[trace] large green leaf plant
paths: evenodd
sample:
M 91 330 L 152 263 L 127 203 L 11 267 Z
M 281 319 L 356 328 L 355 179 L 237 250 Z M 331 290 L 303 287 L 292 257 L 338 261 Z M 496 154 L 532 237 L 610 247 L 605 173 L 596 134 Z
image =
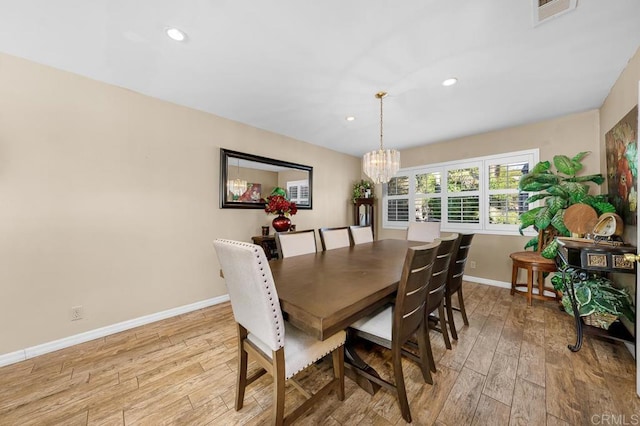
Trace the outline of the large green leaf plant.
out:
M 587 316 L 596 313 L 608 313 L 619 317 L 622 316 L 631 322 L 635 321 L 635 311 L 632 300 L 627 290 L 614 287 L 612 281 L 607 278 L 594 273 L 589 273 L 581 271 L 574 281 L 573 286 L 576 303 L 578 310 L 579 316 Z M 562 300 L 562 304 L 566 312 L 573 316 L 574 314 L 572 305 L 569 296 L 566 292 L 569 291 L 569 287 L 565 286 L 565 281 L 571 279 L 574 271 L 572 267 L 565 267 L 565 274 L 556 274 L 551 280 L 555 289 L 564 292 Z
M 604 181 L 603 174 L 595 174 L 579 176 L 579 172 L 583 169 L 582 159 L 591 152 L 581 152 L 571 158 L 565 155 L 556 155 L 553 159 L 554 172 L 550 161 L 541 161 L 528 173 L 520 179 L 519 186 L 520 192 L 537 192 L 526 200 L 528 204 L 541 201 L 541 205 L 525 212 L 520 215 L 520 234 L 523 235 L 523 230 L 531 226 L 538 230 L 552 226 L 560 236 L 570 236 L 570 232 L 566 227 L 564 221 L 564 213 L 569 206 L 580 203 L 586 204 L 594 208 L 598 215 L 608 212 L 615 212 L 615 207 L 607 201 L 607 195 L 590 195 L 590 182 L 600 186 Z M 542 256 L 549 258 L 555 258 L 558 248 L 558 243 L 556 239 L 543 249 Z M 538 237 L 536 236 L 525 245 L 525 249 L 530 248 L 536 249 L 538 244 Z

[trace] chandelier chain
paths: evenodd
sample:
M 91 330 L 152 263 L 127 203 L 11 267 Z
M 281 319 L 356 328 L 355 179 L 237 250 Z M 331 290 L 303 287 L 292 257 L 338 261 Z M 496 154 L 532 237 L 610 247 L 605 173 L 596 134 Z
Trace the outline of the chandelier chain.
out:
M 383 150 L 383 99 L 384 95 L 380 96 L 380 150 Z

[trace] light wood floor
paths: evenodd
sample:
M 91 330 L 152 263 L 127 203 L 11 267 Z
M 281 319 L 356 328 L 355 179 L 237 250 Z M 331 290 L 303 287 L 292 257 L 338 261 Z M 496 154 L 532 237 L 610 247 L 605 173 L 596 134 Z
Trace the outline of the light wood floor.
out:
M 268 424 L 271 404 L 271 379 L 267 375 L 249 387 L 243 409 L 237 413 L 233 408 L 236 362 L 235 328 L 229 304 L 223 304 L 100 339 L 23 362 L 0 368 L 0 425 L 171 424 Z M 587 338 L 580 353 L 571 353 L 566 345 L 574 339 L 571 317 L 558 311 L 556 303 L 534 302 L 534 307 L 527 307 L 524 298 L 510 296 L 508 290 L 474 284 L 464 283 L 465 298 L 470 316 L 470 327 L 463 327 L 459 318 L 459 339 L 450 351 L 444 349 L 441 334 L 431 333 L 438 370 L 433 386 L 424 384 L 418 368 L 410 362 L 405 363 L 405 375 L 414 425 L 510 425 L 561 425 L 602 424 L 600 415 L 624 416 L 629 421 L 640 412 L 640 400 L 635 393 L 635 362 L 623 345 Z M 350 425 L 378 425 L 403 424 L 395 398 L 383 389 L 371 397 L 347 378 L 345 402 L 339 402 L 333 392 L 295 424 Z M 317 389 L 332 372 L 329 361 L 313 366 L 298 379 L 309 389 Z M 362 346 L 359 351 L 380 373 L 389 377 L 391 365 L 386 351 L 374 348 L 368 354 Z M 292 386 L 287 386 L 287 408 L 298 404 L 302 397 Z

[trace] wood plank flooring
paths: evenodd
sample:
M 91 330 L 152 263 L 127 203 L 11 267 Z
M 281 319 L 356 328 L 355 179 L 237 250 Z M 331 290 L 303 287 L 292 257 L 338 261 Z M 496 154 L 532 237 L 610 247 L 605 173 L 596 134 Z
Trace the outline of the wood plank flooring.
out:
M 236 333 L 230 306 L 226 303 L 169 319 L 0 368 L 0 425 L 158 425 L 169 424 L 202 425 L 269 424 L 272 400 L 271 377 L 265 376 L 248 388 L 243 409 L 239 413 L 233 409 L 236 365 Z M 523 297 L 510 297 L 509 290 L 465 282 L 463 287 L 471 326 L 463 327 L 461 317 L 457 318 L 459 339 L 450 351 L 445 349 L 441 335 L 432 330 L 431 339 L 438 370 L 434 375 L 434 386 L 425 384 L 417 366 L 408 361 L 404 363 L 406 382 L 414 425 L 574 425 L 602 423 L 599 416 L 607 415 L 630 421 L 640 413 L 640 400 L 635 393 L 635 361 L 623 345 L 587 337 L 581 352 L 571 354 L 566 345 L 574 342 L 573 319 L 558 310 L 557 304 L 536 302 L 528 308 Z M 372 397 L 346 378 L 346 400 L 340 403 L 333 392 L 295 423 L 302 425 L 404 425 L 394 396 L 382 390 Z M 322 361 L 297 377 L 304 387 L 311 390 L 318 389 L 332 374 L 330 361 Z M 390 359 L 386 350 L 363 345 L 357 349 L 383 376 L 392 377 Z M 303 399 L 298 391 L 287 385 L 287 411 Z

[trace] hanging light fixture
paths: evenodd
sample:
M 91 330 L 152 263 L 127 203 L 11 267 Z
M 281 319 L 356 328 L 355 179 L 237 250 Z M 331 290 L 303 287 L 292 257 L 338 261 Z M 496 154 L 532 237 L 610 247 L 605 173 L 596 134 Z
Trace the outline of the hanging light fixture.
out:
M 388 94 L 385 92 L 379 92 L 374 96 L 380 100 L 380 146 L 379 150 L 375 150 L 367 153 L 363 156 L 363 171 L 368 177 L 372 179 L 375 184 L 382 183 L 387 183 L 396 174 L 400 167 L 400 151 L 393 149 L 383 149 L 383 98 Z
M 237 171 L 237 175 L 236 179 L 232 180 L 228 180 L 227 187 L 229 192 L 233 194 L 233 200 L 237 200 L 247 189 L 247 181 L 240 179 L 240 173 L 239 164 L 240 160 L 238 157 Z

